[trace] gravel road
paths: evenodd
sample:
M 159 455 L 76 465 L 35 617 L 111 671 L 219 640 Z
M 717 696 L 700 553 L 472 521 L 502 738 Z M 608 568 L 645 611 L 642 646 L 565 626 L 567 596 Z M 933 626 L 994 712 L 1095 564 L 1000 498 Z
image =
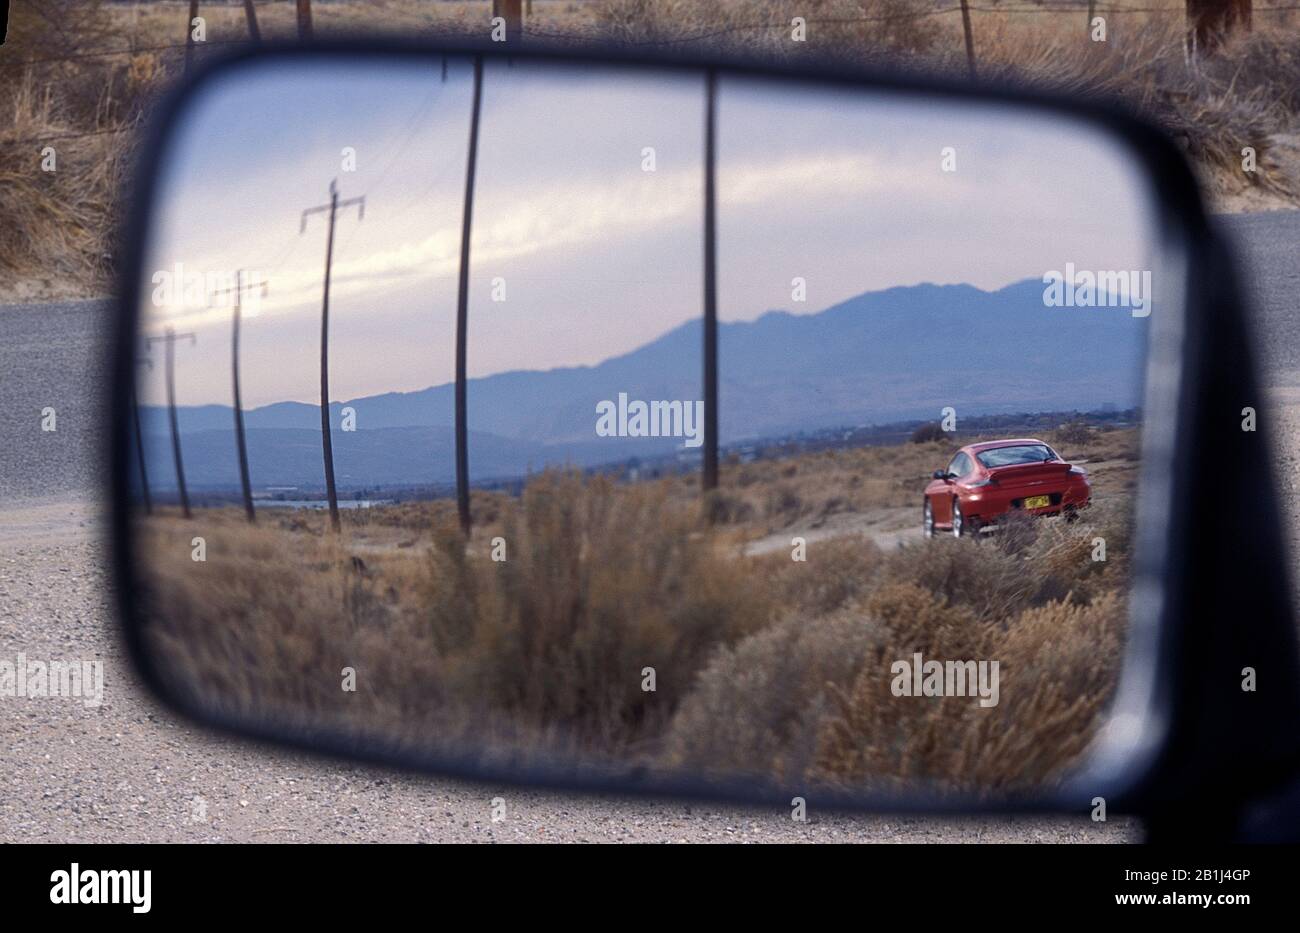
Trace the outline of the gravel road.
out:
M 0 551 L 0 658 L 100 660 L 104 663 L 105 701 L 95 709 L 76 699 L 0 699 L 0 842 L 299 841 L 624 841 L 1135 842 L 1141 829 L 1134 821 L 1115 817 L 1101 825 L 1084 818 L 945 820 L 822 813 L 811 800 L 808 823 L 792 822 L 789 810 L 767 810 L 624 798 L 563 795 L 436 779 L 295 754 L 213 734 L 160 710 L 127 666 L 117 640 L 105 575 L 95 447 L 101 428 L 103 302 L 68 302 L 0 307 Z M 1293 469 L 1300 460 L 1300 323 L 1290 299 L 1300 292 L 1300 211 L 1223 218 L 1226 229 L 1240 242 L 1256 304 L 1268 379 L 1284 409 L 1278 458 Z M 42 410 L 53 407 L 56 431 L 42 431 Z M 493 799 L 505 800 L 506 819 L 492 822 Z

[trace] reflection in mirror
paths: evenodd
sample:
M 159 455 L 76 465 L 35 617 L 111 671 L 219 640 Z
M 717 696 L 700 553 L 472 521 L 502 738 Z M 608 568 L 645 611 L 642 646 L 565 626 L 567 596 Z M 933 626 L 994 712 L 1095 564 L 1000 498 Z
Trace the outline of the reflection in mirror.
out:
M 667 71 L 449 57 L 427 61 L 277 60 L 229 71 L 193 100 L 174 130 L 161 173 L 142 277 L 133 455 L 136 586 L 144 645 L 169 690 L 202 713 L 292 738 L 331 734 L 358 747 L 482 765 L 844 789 L 1020 789 L 1058 782 L 1081 763 L 1114 698 L 1124 636 L 1155 236 L 1145 188 L 1114 142 L 1090 128 L 1000 106 Z M 705 221 L 708 165 L 716 190 L 716 321 L 710 320 Z M 709 339 L 717 335 L 717 484 L 711 479 Z

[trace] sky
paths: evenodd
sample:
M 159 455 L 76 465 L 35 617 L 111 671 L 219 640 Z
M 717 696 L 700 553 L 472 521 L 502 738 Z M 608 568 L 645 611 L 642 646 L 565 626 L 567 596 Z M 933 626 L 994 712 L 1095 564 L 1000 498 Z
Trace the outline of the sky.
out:
M 354 207 L 338 215 L 332 271 L 330 330 L 331 397 L 338 400 L 450 382 L 454 372 L 454 323 L 472 80 L 469 59 L 422 61 L 346 60 L 334 64 L 260 63 L 228 75 L 193 103 L 167 147 L 147 249 L 142 320 L 147 335 L 173 328 L 196 338 L 176 347 L 179 404 L 230 404 L 230 308 L 164 288 L 179 275 L 224 285 L 240 268 L 268 280 L 268 294 L 246 310 L 240 347 L 244 407 L 285 400 L 319 401 L 320 316 L 326 241 L 325 214 L 313 213 L 300 233 L 302 210 L 327 203 L 332 180 L 342 199 L 365 196 L 364 218 Z M 969 283 L 989 291 L 1055 269 L 1151 269 L 1154 230 L 1144 185 L 1109 139 L 1071 123 L 994 106 L 726 77 L 719 81 L 717 120 L 719 315 L 722 321 L 753 320 L 772 308 L 810 314 L 865 291 L 921 283 Z M 588 365 L 631 351 L 702 312 L 703 76 L 642 70 L 578 70 L 552 63 L 485 64 L 470 267 L 468 367 L 471 377 L 512 370 Z M 142 372 L 141 401 L 162 400 L 162 366 Z M 943 171 L 946 147 L 955 150 L 956 171 Z M 792 296 L 793 279 L 804 280 L 804 301 Z

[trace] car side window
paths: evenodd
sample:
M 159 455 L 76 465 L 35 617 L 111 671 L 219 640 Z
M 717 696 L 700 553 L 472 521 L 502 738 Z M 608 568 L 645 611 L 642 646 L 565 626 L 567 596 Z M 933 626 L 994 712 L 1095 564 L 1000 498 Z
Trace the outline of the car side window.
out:
M 968 457 L 963 453 L 959 453 L 949 464 L 947 471 L 951 476 L 958 478 L 965 477 L 970 471 L 970 462 Z

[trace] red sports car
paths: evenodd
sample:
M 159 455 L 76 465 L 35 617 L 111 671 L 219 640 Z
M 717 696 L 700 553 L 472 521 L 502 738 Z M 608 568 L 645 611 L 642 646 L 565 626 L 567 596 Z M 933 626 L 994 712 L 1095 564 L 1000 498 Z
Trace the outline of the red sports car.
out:
M 937 530 L 950 531 L 956 537 L 978 535 L 980 528 L 997 522 L 998 518 L 1013 510 L 1021 510 L 1034 515 L 1064 514 L 1069 519 L 1090 503 L 1091 490 L 1085 470 L 1064 460 L 1045 442 L 1030 437 L 972 444 L 961 448 L 944 470 L 936 470 L 924 493 L 923 528 L 926 537 L 933 537 Z

